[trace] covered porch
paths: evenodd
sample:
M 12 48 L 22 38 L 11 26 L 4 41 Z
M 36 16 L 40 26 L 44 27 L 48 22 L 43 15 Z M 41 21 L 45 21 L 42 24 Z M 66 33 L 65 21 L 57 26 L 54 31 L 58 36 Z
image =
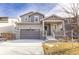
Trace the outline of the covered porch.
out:
M 64 38 L 65 36 L 65 32 L 64 21 L 62 20 L 58 20 L 52 19 L 54 20 L 43 20 L 42 24 L 43 26 L 42 30 L 43 28 L 43 32 L 42 36 L 46 38 L 46 39 L 50 39 L 51 38 L 51 39 L 55 39 Z M 50 37 L 50 38 L 49 38 L 49 37 Z

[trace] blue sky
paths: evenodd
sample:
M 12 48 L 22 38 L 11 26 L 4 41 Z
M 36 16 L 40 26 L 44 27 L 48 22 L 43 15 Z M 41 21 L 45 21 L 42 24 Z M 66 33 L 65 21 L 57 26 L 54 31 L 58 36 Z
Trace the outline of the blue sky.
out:
M 47 13 L 51 10 L 56 7 L 57 4 L 53 3 L 52 4 L 48 3 L 36 3 L 38 4 L 34 3 L 36 4 L 32 3 L 0 3 L 0 16 L 4 16 L 13 17 L 21 16 L 19 15 L 26 13 L 30 11 L 35 11 L 43 13 Z

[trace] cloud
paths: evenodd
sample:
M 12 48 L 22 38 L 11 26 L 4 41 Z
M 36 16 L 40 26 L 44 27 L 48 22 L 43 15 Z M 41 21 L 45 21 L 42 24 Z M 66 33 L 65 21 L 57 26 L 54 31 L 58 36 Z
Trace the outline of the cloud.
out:
M 31 11 L 40 12 L 44 14 L 45 14 L 50 10 L 56 6 L 56 3 L 50 4 L 52 3 L 47 4 L 49 3 L 38 3 L 36 4 L 32 3 L 31 5 L 30 3 L 27 9 L 25 9 L 19 13 L 20 15 Z
M 19 12 L 24 9 L 26 6 L 25 5 L 27 4 L 18 4 L 8 3 L 10 4 L 6 3 L 4 4 L 0 4 L 0 16 L 4 16 L 15 17 L 19 14 L 17 13 L 21 13 Z
M 64 4 L 60 3 L 62 4 L 52 3 L 6 3 L 2 4 L 4 3 L 0 4 L 0 16 L 4 16 L 15 17 L 19 16 L 28 12 L 33 11 L 40 12 L 46 15 L 47 16 L 54 14 L 58 15 L 63 17 L 68 16 L 64 11 L 63 13 L 63 8 L 62 10 L 61 6 L 67 7 L 68 10 L 69 8 L 69 12 L 70 10 L 69 7 L 70 9 L 70 4 L 72 3 L 62 3 Z
M 14 17 L 21 16 L 19 15 L 24 14 L 30 11 L 34 11 L 39 12 L 46 14 L 48 11 L 49 13 L 49 10 L 53 9 L 56 5 L 56 3 L 2 3 L 4 4 L 0 4 L 0 16 L 5 16 Z

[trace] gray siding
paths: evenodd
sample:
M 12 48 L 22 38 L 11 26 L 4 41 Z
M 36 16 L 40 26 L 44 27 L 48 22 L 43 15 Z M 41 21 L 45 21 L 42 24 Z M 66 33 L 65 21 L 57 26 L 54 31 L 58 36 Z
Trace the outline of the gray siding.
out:
M 37 14 L 33 14 L 35 15 L 31 15 L 30 18 L 31 21 L 34 21 L 34 16 L 39 16 L 39 23 L 40 21 L 43 17 L 44 16 Z
M 25 22 L 29 22 L 32 21 L 33 23 L 34 19 L 34 16 L 39 16 L 39 23 L 41 19 L 45 17 L 44 16 L 39 14 L 34 14 L 32 15 L 25 15 L 21 17 L 21 21 L 25 23 Z M 25 19 L 28 18 L 28 21 Z
M 21 17 L 21 22 L 27 22 L 26 17 L 28 20 L 28 17 L 29 16 L 25 15 Z

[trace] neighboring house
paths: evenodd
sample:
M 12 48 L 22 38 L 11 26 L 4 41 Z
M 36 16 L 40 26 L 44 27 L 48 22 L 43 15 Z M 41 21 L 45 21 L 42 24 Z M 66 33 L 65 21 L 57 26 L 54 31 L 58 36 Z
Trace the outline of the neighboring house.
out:
M 0 36 L 2 32 L 3 33 L 8 33 L 6 32 L 12 33 L 16 33 L 16 31 L 14 23 L 16 23 L 13 21 L 18 19 L 15 19 L 7 17 L 0 17 Z
M 3 32 L 10 31 L 9 26 L 10 28 L 9 24 L 9 20 L 8 19 L 10 18 L 6 17 L 0 17 L 0 33 Z M 9 30 L 8 31 L 8 29 L 9 29 Z
M 72 35 L 74 39 L 78 39 L 79 37 L 79 33 L 77 32 L 78 30 L 78 28 L 76 28 L 78 23 L 78 19 L 76 22 L 74 19 L 74 17 L 68 17 L 64 19 L 65 23 L 65 31 L 66 37 L 72 38 Z M 73 31 L 73 32 L 72 33 L 72 31 Z
M 0 23 L 8 23 L 9 21 L 8 22 L 8 17 L 0 17 Z
M 37 12 L 30 12 L 28 13 L 27 13 L 23 15 L 20 16 L 21 20 L 21 21 L 16 23 L 16 30 L 17 28 L 16 36 L 17 34 L 16 38 L 19 39 L 41 39 L 48 38 L 50 35 L 53 39 L 53 37 L 58 38 L 63 38 L 65 35 L 64 31 L 65 31 L 64 25 L 64 21 L 63 18 L 62 18 L 58 16 L 54 15 L 47 17 L 43 16 L 45 15 Z

